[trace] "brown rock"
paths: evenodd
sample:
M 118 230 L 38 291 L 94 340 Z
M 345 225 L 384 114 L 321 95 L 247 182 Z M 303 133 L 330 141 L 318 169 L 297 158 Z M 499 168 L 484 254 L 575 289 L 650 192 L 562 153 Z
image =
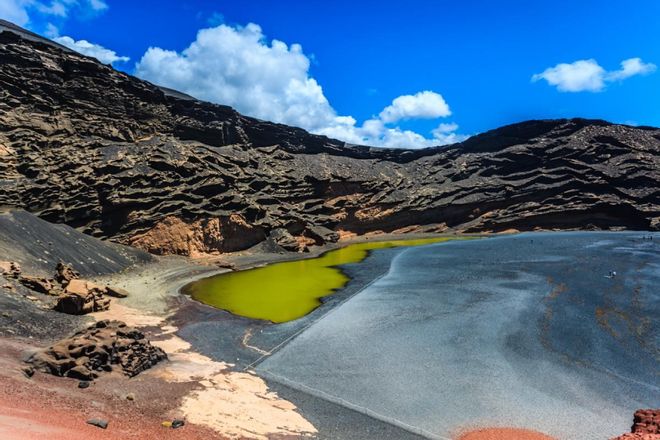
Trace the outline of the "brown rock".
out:
M 37 370 L 59 376 L 71 377 L 81 380 L 90 380 L 105 372 L 113 371 L 113 366 L 118 367 L 124 374 L 130 377 L 134 376 L 168 357 L 163 350 L 150 344 L 142 332 L 119 321 L 113 321 L 103 320 L 45 349 L 34 353 L 27 361 Z
M 86 295 L 90 293 L 105 293 L 106 288 L 98 285 L 89 281 L 82 279 L 72 279 L 67 285 L 65 291 L 67 293 L 82 295 Z
M 66 314 L 79 315 L 90 313 L 94 311 L 94 295 L 90 294 L 86 295 L 82 295 L 75 293 L 63 293 L 58 299 L 55 309 L 56 310 Z
M 631 433 L 624 434 L 611 440 L 660 440 L 660 409 L 640 409 L 635 412 L 633 418 L 633 424 L 631 428 Z
M 21 284 L 33 291 L 44 294 L 53 294 L 57 289 L 54 280 L 45 278 L 29 276 L 20 276 L 19 281 Z
M 71 280 L 77 279 L 81 276 L 78 272 L 73 269 L 72 265 L 59 262 L 56 267 L 56 273 L 55 280 L 59 283 L 64 287 L 68 285 Z
M 110 307 L 110 300 L 103 295 L 107 292 L 107 288 L 95 284 L 89 281 L 81 279 L 71 279 L 67 285 L 64 293 L 59 296 L 55 309 L 56 310 L 64 313 L 77 315 L 106 310 Z
M 157 254 L 171 254 L 188 255 L 193 257 L 245 249 L 263 240 L 264 236 L 260 228 L 251 227 L 241 215 L 233 214 L 227 217 L 210 218 L 189 222 L 174 216 L 166 217 L 145 233 L 134 236 L 129 243 L 133 246 Z
M 10 274 L 11 270 L 11 267 L 12 263 L 8 261 L 0 261 L 0 274 Z
M 106 295 L 117 298 L 125 298 L 130 294 L 126 290 L 121 288 L 109 286 L 107 286 L 105 292 Z

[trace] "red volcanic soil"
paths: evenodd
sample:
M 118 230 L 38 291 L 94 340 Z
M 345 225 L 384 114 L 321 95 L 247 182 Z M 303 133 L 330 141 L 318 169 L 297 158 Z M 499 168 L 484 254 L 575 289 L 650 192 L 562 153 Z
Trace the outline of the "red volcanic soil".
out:
M 26 345 L 0 338 L 0 439 L 25 440 L 69 440 L 166 439 L 188 440 L 199 439 L 223 439 L 217 432 L 198 425 L 189 424 L 177 429 L 163 427 L 161 423 L 177 416 L 176 409 L 181 397 L 190 389 L 177 384 L 170 384 L 142 374 L 130 379 L 120 375 L 100 378 L 87 389 L 78 389 L 76 380 L 37 373 L 30 379 L 24 376 L 21 369 L 24 365 L 19 359 Z M 85 423 L 89 418 L 100 418 L 109 422 L 106 430 Z M 131 393 L 133 400 L 125 398 Z
M 524 429 L 514 428 L 485 428 L 468 432 L 461 435 L 456 440 L 557 440 L 552 437 L 538 432 Z

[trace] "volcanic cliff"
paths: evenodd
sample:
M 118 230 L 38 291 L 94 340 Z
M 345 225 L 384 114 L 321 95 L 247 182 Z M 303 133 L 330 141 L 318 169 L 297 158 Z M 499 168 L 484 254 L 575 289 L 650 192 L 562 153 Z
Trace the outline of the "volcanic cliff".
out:
M 89 234 L 160 253 L 224 252 L 246 248 L 267 239 L 300 246 L 338 239 L 335 232 L 359 234 L 374 231 L 433 230 L 483 231 L 586 228 L 660 230 L 660 129 L 610 124 L 604 121 L 579 119 L 529 121 L 496 129 L 450 146 L 419 150 L 395 150 L 353 146 L 299 129 L 243 116 L 230 107 L 203 102 L 174 91 L 158 87 L 30 34 L 0 26 L 0 96 L 0 206 L 23 208 L 48 221 L 67 224 Z

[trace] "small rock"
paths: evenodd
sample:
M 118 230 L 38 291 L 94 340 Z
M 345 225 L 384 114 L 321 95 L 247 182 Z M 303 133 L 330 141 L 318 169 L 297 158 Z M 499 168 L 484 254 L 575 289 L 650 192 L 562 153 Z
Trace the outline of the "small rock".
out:
M 85 380 L 78 382 L 78 388 L 83 389 L 85 389 L 89 387 L 90 386 L 90 382 Z
M 125 396 L 126 400 L 133 401 L 135 400 L 135 395 L 133 393 L 129 393 Z
M 63 263 L 64 262 L 59 262 L 56 267 L 56 273 L 55 280 L 63 286 L 67 286 L 71 280 L 76 279 L 80 277 L 79 273 L 73 269 L 72 265 Z
M 109 296 L 117 298 L 125 298 L 129 295 L 128 291 L 125 290 L 121 288 L 108 286 L 107 285 L 105 293 Z
M 31 378 L 34 375 L 35 371 L 32 367 L 28 366 L 23 368 L 22 371 L 27 378 Z
M 103 419 L 95 418 L 93 418 L 88 420 L 87 419 L 87 423 L 91 425 L 96 426 L 103 429 L 106 429 L 108 425 L 108 421 Z
M 5 277 L 10 277 L 15 279 L 19 277 L 21 273 L 21 269 L 19 264 L 15 262 L 4 261 L 0 261 L 0 274 L 5 275 Z
M 171 423 L 171 427 L 174 429 L 182 427 L 185 423 L 183 420 L 179 419 L 174 419 Z
M 92 373 L 88 368 L 83 365 L 77 365 L 67 371 L 65 375 L 72 378 L 79 379 L 83 381 L 87 381 L 93 378 Z

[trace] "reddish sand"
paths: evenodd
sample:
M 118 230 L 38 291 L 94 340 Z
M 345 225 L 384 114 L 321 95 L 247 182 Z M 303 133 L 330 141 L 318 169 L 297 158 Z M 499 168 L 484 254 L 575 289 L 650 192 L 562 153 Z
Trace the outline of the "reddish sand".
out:
M 465 433 L 459 436 L 457 440 L 555 440 L 553 437 L 534 431 L 524 429 L 512 428 L 486 428 Z
M 225 438 L 209 428 L 189 423 L 178 430 L 161 426 L 162 422 L 178 416 L 177 408 L 181 398 L 189 392 L 189 386 L 185 384 L 170 384 L 149 377 L 128 379 L 122 376 L 112 376 L 99 379 L 90 388 L 82 390 L 77 388 L 77 381 L 38 373 L 31 379 L 24 377 L 20 369 L 24 364 L 20 361 L 21 352 L 27 345 L 0 338 L 0 439 L 25 440 L 47 440 L 176 439 L 186 440 L 201 439 L 220 439 Z M 106 430 L 85 423 L 89 418 L 101 418 L 109 422 Z M 123 397 L 129 393 L 135 393 L 135 400 L 131 401 Z

